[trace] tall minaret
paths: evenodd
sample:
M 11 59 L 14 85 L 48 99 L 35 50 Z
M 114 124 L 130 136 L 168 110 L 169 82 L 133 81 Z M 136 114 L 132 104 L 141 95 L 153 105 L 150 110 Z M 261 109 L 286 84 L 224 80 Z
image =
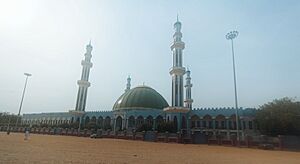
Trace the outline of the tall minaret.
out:
M 78 80 L 77 83 L 79 87 L 78 92 L 76 106 L 76 111 L 85 111 L 86 102 L 87 96 L 87 91 L 89 86 L 90 88 L 90 82 L 88 81 L 89 77 L 90 68 L 92 67 L 91 58 L 92 57 L 91 52 L 93 48 L 91 45 L 91 42 L 89 42 L 89 43 L 86 47 L 85 59 L 81 61 L 82 69 L 82 71 L 81 80 Z
M 185 48 L 185 43 L 181 41 L 182 36 L 181 29 L 181 22 L 179 22 L 178 17 L 177 15 L 177 20 L 174 25 L 174 28 L 175 32 L 173 36 L 174 40 L 171 46 L 171 48 L 173 55 L 173 66 L 171 69 L 170 74 L 172 77 L 172 106 L 183 107 L 183 76 L 185 73 L 185 68 L 181 65 L 183 65 L 183 61 L 182 57 L 183 53 L 183 49 Z
M 187 75 L 186 80 L 186 86 L 185 84 L 186 92 L 186 98 L 184 102 L 185 102 L 185 107 L 190 108 L 188 109 L 192 109 L 193 98 L 192 100 L 191 95 L 191 90 L 192 86 L 190 74 L 190 70 L 188 69 L 186 72 Z
M 127 81 L 125 92 L 129 91 L 131 87 L 131 80 L 130 76 L 128 76 Z

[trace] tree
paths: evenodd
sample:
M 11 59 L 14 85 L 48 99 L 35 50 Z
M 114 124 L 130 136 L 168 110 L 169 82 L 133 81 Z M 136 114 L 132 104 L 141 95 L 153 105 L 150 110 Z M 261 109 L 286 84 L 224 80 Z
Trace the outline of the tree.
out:
M 158 124 L 157 129 L 158 132 L 165 132 L 167 131 L 171 133 L 175 133 L 177 132 L 177 128 L 174 123 L 175 122 L 162 122 Z
M 145 123 L 141 124 L 139 127 L 138 126 L 136 130 L 137 132 L 148 131 L 152 131 L 152 125 L 147 123 Z
M 279 135 L 300 135 L 300 102 L 296 102 L 291 98 L 286 97 L 281 99 L 277 99 L 264 105 L 260 106 L 260 110 L 256 113 L 255 119 L 259 130 L 262 134 L 270 135 L 274 136 Z
M 5 112 L 4 113 L 0 113 L 0 126 L 8 126 L 9 123 L 10 125 L 11 126 L 15 125 L 15 124 L 18 116 L 16 115 Z M 20 121 L 20 116 L 19 119 Z
M 97 127 L 96 122 L 89 122 L 88 124 L 84 126 L 84 128 L 89 129 L 96 129 Z

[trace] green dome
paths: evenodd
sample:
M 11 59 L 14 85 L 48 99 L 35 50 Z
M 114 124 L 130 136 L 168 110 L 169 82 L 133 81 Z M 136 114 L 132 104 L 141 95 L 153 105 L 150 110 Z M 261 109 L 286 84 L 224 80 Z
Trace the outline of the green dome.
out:
M 161 109 L 161 110 L 166 107 L 169 106 L 167 102 L 158 92 L 151 88 L 146 86 L 139 86 L 132 89 L 131 89 L 120 96 L 115 103 L 113 107 L 113 110 L 130 109 Z

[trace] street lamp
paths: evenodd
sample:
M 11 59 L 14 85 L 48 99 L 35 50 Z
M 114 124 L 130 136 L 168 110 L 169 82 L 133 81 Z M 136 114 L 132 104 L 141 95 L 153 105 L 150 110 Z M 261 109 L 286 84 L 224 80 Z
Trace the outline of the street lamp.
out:
M 231 40 L 232 53 L 233 67 L 234 83 L 235 99 L 236 116 L 236 121 L 237 137 L 237 142 L 239 145 L 240 140 L 239 129 L 239 124 L 238 107 L 238 102 L 237 93 L 236 80 L 235 63 L 234 50 L 233 43 L 233 39 L 235 39 L 238 35 L 238 31 L 232 31 L 226 34 L 226 38 L 227 40 Z
M 16 122 L 15 127 L 17 127 L 18 121 L 19 119 L 22 106 L 24 97 L 27 84 L 28 78 L 30 76 L 32 76 L 32 74 L 28 73 L 24 73 L 24 74 L 26 77 L 25 83 L 23 91 L 21 100 L 19 109 L 18 116 Z

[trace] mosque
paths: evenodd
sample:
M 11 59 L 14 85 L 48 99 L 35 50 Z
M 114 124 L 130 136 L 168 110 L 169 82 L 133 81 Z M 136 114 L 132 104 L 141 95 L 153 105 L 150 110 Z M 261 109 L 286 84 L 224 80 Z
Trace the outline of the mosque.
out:
M 174 30 L 173 41 L 170 48 L 172 52 L 173 64 L 169 72 L 172 80 L 172 90 L 171 105 L 169 105 L 165 98 L 154 89 L 148 86 L 142 85 L 131 88 L 131 78 L 127 77 L 127 84 L 125 90 L 117 100 L 110 111 L 85 111 L 87 96 L 87 91 L 90 86 L 89 77 L 89 72 L 93 65 L 91 62 L 92 55 L 91 54 L 93 48 L 90 42 L 86 47 L 85 59 L 81 61 L 82 69 L 82 73 L 81 80 L 76 81 L 79 86 L 75 110 L 67 111 L 69 112 L 48 113 L 23 114 L 22 119 L 22 124 L 29 125 L 38 125 L 45 124 L 52 125 L 69 124 L 77 122 L 82 126 L 86 125 L 91 122 L 95 122 L 99 127 L 105 129 L 109 128 L 113 131 L 130 130 L 135 129 L 144 124 L 150 125 L 154 131 L 161 122 L 173 122 L 178 132 L 188 132 L 201 131 L 199 132 L 213 135 L 220 134 L 228 138 L 232 134 L 236 134 L 236 108 L 193 108 L 191 75 L 191 71 L 183 67 L 183 51 L 186 45 L 182 40 L 182 36 L 181 29 L 182 25 L 178 18 L 174 25 Z M 247 134 L 251 134 L 255 132 L 256 127 L 253 120 L 256 109 L 252 108 L 243 109 L 239 108 L 239 129 L 242 138 Z M 185 76 L 185 85 L 184 82 L 184 74 Z

